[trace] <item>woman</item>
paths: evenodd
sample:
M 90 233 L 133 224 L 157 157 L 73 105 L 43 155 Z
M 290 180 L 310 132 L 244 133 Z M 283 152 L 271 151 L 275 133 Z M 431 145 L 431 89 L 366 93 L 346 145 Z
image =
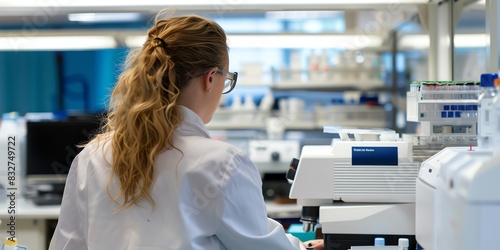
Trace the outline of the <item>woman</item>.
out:
M 230 92 L 236 84 L 237 74 L 228 71 L 228 52 L 225 33 L 219 25 L 210 20 L 197 16 L 157 18 L 154 25 L 147 33 L 147 39 L 142 48 L 130 54 L 127 60 L 127 68 L 120 77 L 111 97 L 108 118 L 102 133 L 95 137 L 74 160 L 67 181 L 59 221 L 50 246 L 52 250 L 71 249 L 139 249 L 143 250 L 172 249 L 303 249 L 305 244 L 285 233 L 281 225 L 267 217 L 261 190 L 261 181 L 259 173 L 246 154 L 236 147 L 224 142 L 211 140 L 204 124 L 209 122 L 219 103 L 222 94 Z M 322 248 L 322 242 L 312 241 L 313 247 Z

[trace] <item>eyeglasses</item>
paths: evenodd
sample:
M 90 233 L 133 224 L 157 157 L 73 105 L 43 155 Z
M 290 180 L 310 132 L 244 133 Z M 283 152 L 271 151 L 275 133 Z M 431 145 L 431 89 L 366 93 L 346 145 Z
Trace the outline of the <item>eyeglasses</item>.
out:
M 220 68 L 217 68 L 216 72 L 222 75 L 224 75 L 225 75 L 226 79 L 224 84 L 224 88 L 223 89 L 222 94 L 226 94 L 232 91 L 234 88 L 236 84 L 238 76 L 238 73 L 236 72 L 228 72 L 225 74 L 224 74 L 224 70 Z M 201 76 L 209 71 L 206 71 L 196 76 L 195 77 L 195 78 Z
M 230 72 L 228 71 L 225 75 L 226 79 L 224 85 L 223 91 L 222 94 L 226 94 L 232 91 L 236 85 L 238 74 L 237 72 Z M 217 73 L 224 75 L 224 70 L 219 68 L 217 69 Z

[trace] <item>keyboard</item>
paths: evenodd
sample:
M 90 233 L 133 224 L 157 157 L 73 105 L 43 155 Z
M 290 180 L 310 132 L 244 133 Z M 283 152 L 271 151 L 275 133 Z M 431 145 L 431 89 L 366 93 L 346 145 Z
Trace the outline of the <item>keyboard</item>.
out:
M 58 195 L 54 194 L 55 195 L 49 194 L 45 194 L 41 196 L 29 197 L 28 199 L 34 203 L 34 204 L 39 206 L 54 205 L 60 205 L 62 201 L 62 195 Z

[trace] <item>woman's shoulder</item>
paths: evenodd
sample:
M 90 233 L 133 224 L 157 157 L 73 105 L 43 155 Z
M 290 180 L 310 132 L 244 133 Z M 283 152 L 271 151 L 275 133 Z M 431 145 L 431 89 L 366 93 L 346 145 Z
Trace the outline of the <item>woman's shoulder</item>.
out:
M 224 141 L 200 137 L 193 137 L 186 140 L 179 146 L 185 159 L 192 159 L 187 162 L 196 162 L 196 167 L 193 169 L 203 169 L 207 167 L 215 172 L 219 171 L 223 173 L 229 171 L 236 166 L 241 167 L 247 166 L 253 168 L 253 164 L 245 150 L 237 146 Z
M 185 149 L 191 152 L 205 155 L 208 154 L 214 154 L 219 156 L 224 155 L 235 155 L 244 154 L 244 150 L 241 148 L 227 142 L 219 140 L 203 137 L 193 136 L 185 139 L 180 146 Z

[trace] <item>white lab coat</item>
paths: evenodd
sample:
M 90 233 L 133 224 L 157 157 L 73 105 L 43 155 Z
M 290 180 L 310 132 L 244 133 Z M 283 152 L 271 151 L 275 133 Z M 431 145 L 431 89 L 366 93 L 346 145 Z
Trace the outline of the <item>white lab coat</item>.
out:
M 110 200 L 106 188 L 110 175 L 111 150 L 108 143 L 88 145 L 74 160 L 67 179 L 58 224 L 49 247 L 50 250 L 110 249 L 145 250 L 176 249 L 226 249 L 245 250 L 304 249 L 297 238 L 285 233 L 282 226 L 272 219 L 268 219 L 262 193 L 260 176 L 255 166 L 241 149 L 224 142 L 210 139 L 208 132 L 200 117 L 188 108 L 182 106 L 184 120 L 174 135 L 174 144 L 179 150 L 167 150 L 157 156 L 155 171 L 156 178 L 150 192 L 155 203 L 154 208 L 145 200 L 121 212 L 114 211 L 119 207 Z M 114 177 L 109 187 L 110 193 L 115 196 L 119 190 L 119 183 Z

